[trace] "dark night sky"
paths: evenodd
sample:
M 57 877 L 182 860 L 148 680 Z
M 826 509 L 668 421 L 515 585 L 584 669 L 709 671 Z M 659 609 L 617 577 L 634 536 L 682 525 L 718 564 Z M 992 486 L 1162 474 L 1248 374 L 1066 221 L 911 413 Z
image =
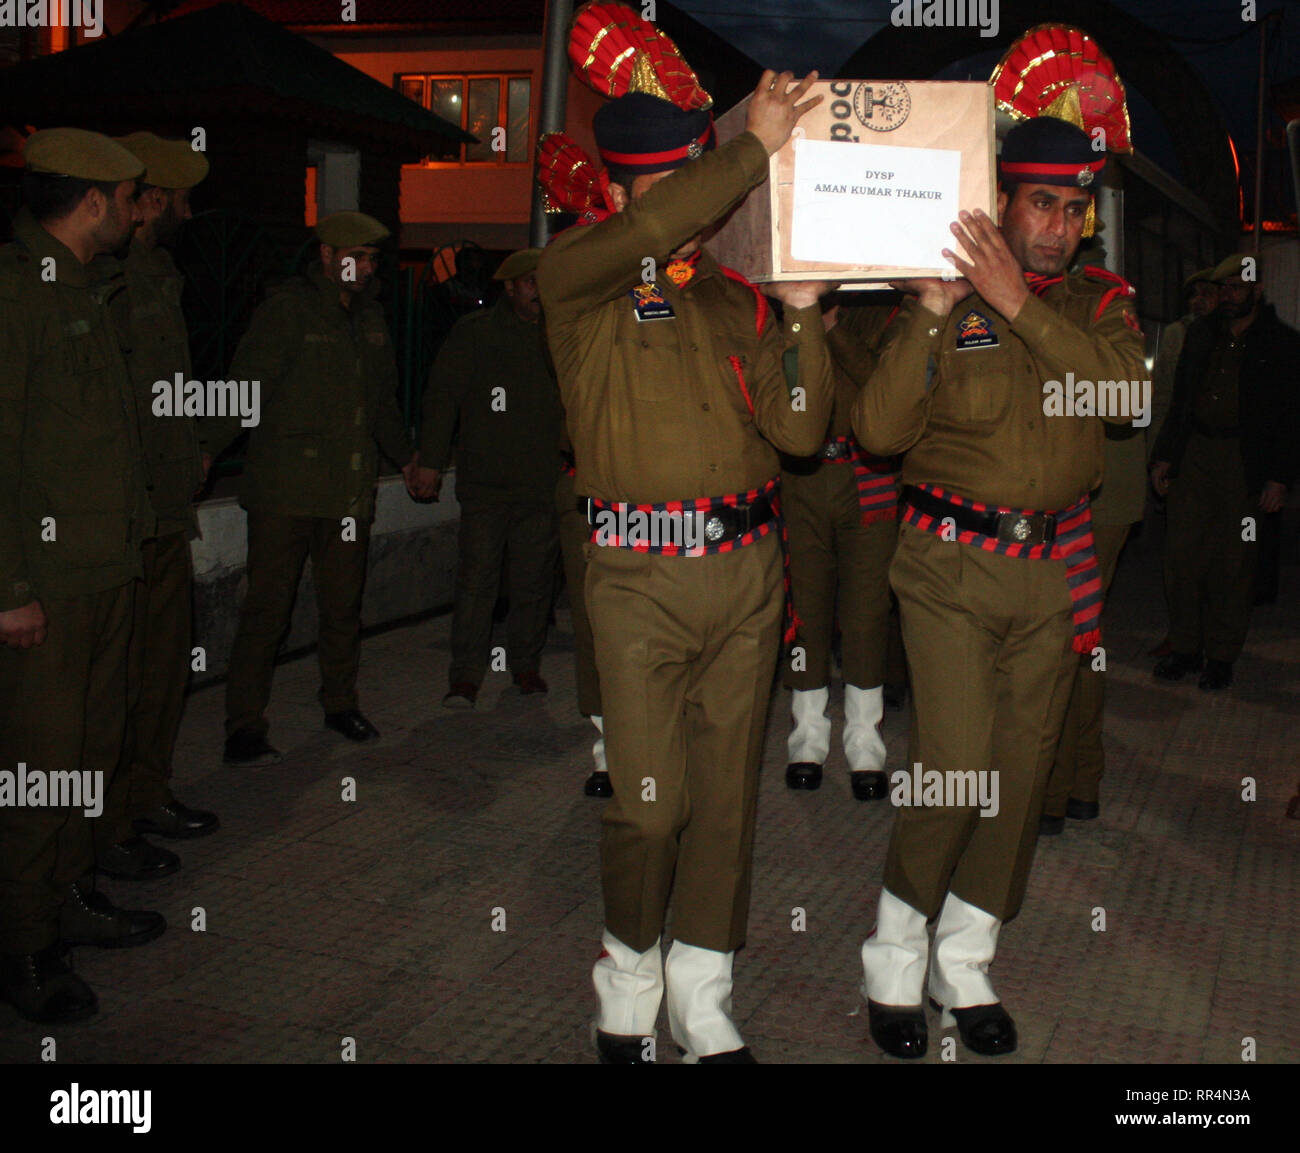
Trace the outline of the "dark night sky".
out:
M 762 64 L 793 69 L 800 74 L 815 67 L 825 76 L 838 75 L 839 65 L 888 21 L 893 5 L 885 0 L 677 0 L 676 5 L 717 32 Z M 1215 94 L 1240 150 L 1253 152 L 1255 135 L 1255 89 L 1258 66 L 1258 25 L 1243 22 L 1241 0 L 1112 0 L 1118 8 L 1142 20 L 1178 47 Z M 1279 8 L 1284 12 L 1280 29 L 1270 37 L 1268 76 L 1271 82 L 1300 75 L 1300 0 L 1257 0 L 1258 17 Z M 1136 147 L 1180 177 L 1161 128 L 1143 98 L 1129 84 Z M 961 67 L 939 74 L 944 79 L 986 78 L 1002 53 L 995 51 L 964 61 Z M 1084 27 L 1106 48 L 1105 26 Z M 1042 4 L 1040 23 L 1053 19 L 1051 3 Z

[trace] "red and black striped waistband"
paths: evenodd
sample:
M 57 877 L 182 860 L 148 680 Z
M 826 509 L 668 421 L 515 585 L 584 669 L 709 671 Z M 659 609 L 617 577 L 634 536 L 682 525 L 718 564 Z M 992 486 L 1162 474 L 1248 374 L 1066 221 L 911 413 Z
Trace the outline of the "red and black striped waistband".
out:
M 776 495 L 780 479 L 774 478 L 762 486 L 746 492 L 668 502 L 640 504 L 606 501 L 592 497 L 577 497 L 577 509 L 585 514 L 592 527 L 591 542 L 603 547 L 616 547 L 665 555 L 700 556 L 732 551 L 763 538 L 779 523 Z

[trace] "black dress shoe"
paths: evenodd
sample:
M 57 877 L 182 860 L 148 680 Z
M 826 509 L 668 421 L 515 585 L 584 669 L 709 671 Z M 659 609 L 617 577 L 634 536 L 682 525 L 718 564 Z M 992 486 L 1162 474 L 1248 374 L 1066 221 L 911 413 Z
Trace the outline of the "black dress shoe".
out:
M 1152 673 L 1156 678 L 1172 681 L 1180 681 L 1186 674 L 1197 672 L 1202 668 L 1202 658 L 1199 653 L 1191 654 L 1171 652 L 1156 664 Z
M 360 743 L 379 737 L 379 732 L 357 709 L 325 714 L 324 722 L 326 727 L 335 731 L 352 741 Z
M 698 1064 L 758 1064 L 757 1060 L 747 1046 L 735 1050 L 698 1057 Z
M 14 1005 L 20 1015 L 31 1021 L 44 1024 L 63 1024 L 81 1021 L 94 1015 L 98 1008 L 97 996 L 72 970 L 67 960 L 65 947 L 56 943 L 34 954 L 0 956 L 0 995 Z
M 901 711 L 906 705 L 908 694 L 908 688 L 906 684 L 898 685 L 891 685 L 886 683 L 883 688 L 883 699 L 884 707 L 892 711 Z
M 107 948 L 134 947 L 154 940 L 164 932 L 167 924 L 161 914 L 152 911 L 126 910 L 115 907 L 104 894 L 96 890 L 83 890 L 74 884 L 60 912 L 60 941 L 67 946 L 93 946 Z
M 1018 1039 L 1014 1022 L 999 1002 L 960 1009 L 952 1009 L 951 1013 L 957 1024 L 963 1044 L 977 1054 L 988 1056 L 1006 1055 L 1016 1050 Z M 938 1008 L 937 1001 L 931 1004 Z
M 850 773 L 851 787 L 853 796 L 860 801 L 874 800 L 885 798 L 888 794 L 888 781 L 886 775 L 883 771 L 856 771 Z
M 1229 661 L 1209 660 L 1203 673 L 1198 682 L 1198 688 L 1204 691 L 1217 691 L 1231 686 L 1233 680 L 1232 665 Z
M 269 744 L 264 733 L 251 730 L 242 730 L 226 738 L 223 760 L 227 764 L 247 766 L 260 766 L 280 763 L 283 756 Z
M 1043 815 L 1040 819 L 1038 831 L 1038 836 L 1055 836 L 1063 833 L 1065 826 L 1065 818 L 1061 816 L 1053 816 Z
M 818 764 L 809 762 L 788 763 L 786 774 L 786 785 L 792 789 L 815 790 L 819 788 L 822 781 L 822 766 Z
M 1069 798 L 1067 802 L 1065 817 L 1074 820 L 1091 820 L 1099 817 L 1099 802 L 1093 801 L 1085 801 Z
M 632 1064 L 655 1063 L 653 1057 L 653 1044 L 648 1046 L 644 1043 L 651 1038 L 634 1035 L 630 1036 L 609 1034 L 597 1029 L 596 1034 L 596 1048 L 600 1064 Z
M 96 854 L 96 870 L 103 875 L 119 880 L 140 881 L 155 880 L 169 875 L 177 871 L 181 864 L 180 858 L 171 851 L 155 845 L 139 836 L 135 836 Z
M 588 778 L 584 786 L 584 794 L 589 797 L 606 798 L 613 796 L 613 791 L 608 772 L 593 771 Z
M 868 1000 L 869 1027 L 873 1040 L 888 1055 L 901 1059 L 916 1059 L 925 1056 L 928 1046 L 928 1029 L 923 1010 L 920 1006 L 910 1007 L 887 1006 Z
M 219 819 L 214 813 L 193 809 L 174 799 L 158 806 L 132 821 L 134 829 L 138 834 L 150 834 L 175 839 L 189 839 L 210 834 L 219 828 Z

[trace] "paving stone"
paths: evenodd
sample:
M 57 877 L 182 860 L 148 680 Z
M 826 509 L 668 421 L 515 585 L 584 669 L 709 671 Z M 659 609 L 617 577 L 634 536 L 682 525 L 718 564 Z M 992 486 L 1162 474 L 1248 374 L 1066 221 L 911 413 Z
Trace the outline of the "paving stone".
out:
M 159 942 L 126 951 L 76 949 L 73 962 L 101 997 L 100 1015 L 79 1027 L 27 1025 L 0 1005 L 0 1062 L 38 1062 L 41 1037 L 55 1036 L 60 1062 L 337 1062 L 350 1036 L 360 1063 L 594 1063 L 592 970 L 602 929 L 598 848 L 604 803 L 582 796 L 594 731 L 576 710 L 570 615 L 562 607 L 542 664 L 551 692 L 522 698 L 504 673 L 489 673 L 474 712 L 443 710 L 449 616 L 373 635 L 362 644 L 361 701 L 383 736 L 356 746 L 321 728 L 314 655 L 280 665 L 276 674 L 269 735 L 286 760 L 266 769 L 222 765 L 223 689 L 210 686 L 191 695 L 178 745 L 176 791 L 189 804 L 218 811 L 223 827 L 211 837 L 169 844 L 185 861 L 180 873 L 152 884 L 103 884 L 117 903 L 162 911 L 170 926 Z M 1121 564 L 1104 636 L 1109 664 L 1102 816 L 1040 841 L 1021 915 L 1004 927 L 991 977 L 1018 1024 L 1020 1051 L 999 1060 L 971 1055 L 931 1009 L 929 1064 L 1112 1063 L 1241 1063 L 1243 1038 L 1253 1039 L 1260 1063 L 1300 1062 L 1300 1001 L 1293 995 L 1300 954 L 1294 911 L 1300 906 L 1300 823 L 1283 815 L 1300 782 L 1294 745 L 1300 682 L 1300 610 L 1293 595 L 1258 611 L 1231 692 L 1213 695 L 1153 680 L 1148 650 L 1164 631 L 1156 533 L 1132 543 Z M 892 1064 L 869 1040 L 858 950 L 873 921 L 893 815 L 891 803 L 853 800 L 841 747 L 833 746 L 820 791 L 792 792 L 783 783 L 790 696 L 775 692 L 763 754 L 748 941 L 735 960 L 734 1017 L 762 1062 Z M 890 771 L 907 765 L 906 713 L 885 713 Z M 659 1061 L 679 1062 L 663 1011 L 659 1021 Z M 830 697 L 837 743 L 842 723 L 842 689 Z M 1242 799 L 1244 776 L 1255 778 L 1255 800 Z M 355 800 L 343 799 L 343 777 L 353 778 Z M 204 910 L 207 931 L 194 931 L 195 908 Z

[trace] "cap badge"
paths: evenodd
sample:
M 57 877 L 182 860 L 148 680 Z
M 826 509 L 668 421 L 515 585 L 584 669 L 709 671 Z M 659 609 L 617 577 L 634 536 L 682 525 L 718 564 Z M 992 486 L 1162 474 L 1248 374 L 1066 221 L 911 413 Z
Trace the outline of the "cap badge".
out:
M 1086 187 L 1092 183 L 1094 178 L 1094 174 L 1090 168 L 1084 168 L 1078 173 L 1077 182 L 1080 187 Z

